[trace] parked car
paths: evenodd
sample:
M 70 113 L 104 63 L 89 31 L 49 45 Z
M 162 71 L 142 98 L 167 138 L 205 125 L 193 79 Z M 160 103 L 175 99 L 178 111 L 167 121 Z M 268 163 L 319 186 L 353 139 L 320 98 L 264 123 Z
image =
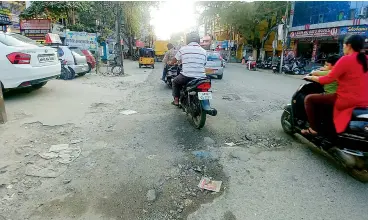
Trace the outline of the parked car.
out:
M 57 51 L 59 58 L 63 60 L 68 66 L 70 70 L 74 75 L 76 74 L 80 76 L 82 76 L 89 72 L 89 68 L 86 57 L 80 49 L 76 47 L 62 46 L 57 46 Z
M 46 84 L 50 80 L 59 76 L 60 75 L 61 65 L 57 55 L 56 50 L 50 47 L 39 45 L 34 41 L 20 34 L 0 32 L 0 65 L 1 69 L 0 74 L 0 81 L 3 90 L 27 87 L 40 88 Z
M 220 53 L 213 51 L 208 51 L 207 54 L 207 62 L 205 68 L 206 74 L 212 76 L 212 75 L 217 76 L 218 79 L 222 79 L 223 78 L 224 64 L 224 63 L 221 57 Z
M 81 50 L 82 52 L 85 56 L 87 60 L 88 68 L 88 72 L 89 74 L 92 70 L 93 69 L 96 67 L 96 62 L 95 58 L 92 53 L 88 50 Z

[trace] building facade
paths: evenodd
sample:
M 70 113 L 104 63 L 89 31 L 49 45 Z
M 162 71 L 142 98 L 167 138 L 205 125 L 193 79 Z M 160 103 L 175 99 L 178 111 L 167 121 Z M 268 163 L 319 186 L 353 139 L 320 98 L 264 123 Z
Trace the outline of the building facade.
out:
M 21 12 L 25 9 L 25 2 L 21 1 L 0 1 L 0 31 L 4 31 L 11 32 L 20 33 L 20 27 L 19 16 Z
M 342 54 L 343 39 L 350 34 L 358 34 L 364 36 L 367 43 L 368 33 L 368 1 L 304 1 L 302 2 L 294 2 L 291 6 L 289 35 L 290 45 L 297 55 L 298 56 L 302 56 L 313 61 L 320 62 L 324 62 L 325 58 L 330 54 Z

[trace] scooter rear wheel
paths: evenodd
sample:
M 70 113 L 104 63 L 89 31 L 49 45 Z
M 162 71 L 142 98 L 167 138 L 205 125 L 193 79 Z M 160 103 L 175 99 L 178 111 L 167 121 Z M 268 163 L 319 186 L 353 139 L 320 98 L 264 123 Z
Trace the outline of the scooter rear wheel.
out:
M 290 135 L 294 135 L 295 132 L 294 129 L 291 124 L 291 117 L 290 113 L 284 110 L 284 111 L 281 117 L 281 124 L 284 131 L 286 133 Z
M 350 175 L 357 180 L 364 183 L 368 183 L 368 171 L 367 169 L 361 170 L 354 169 L 348 168 L 348 171 L 349 175 Z

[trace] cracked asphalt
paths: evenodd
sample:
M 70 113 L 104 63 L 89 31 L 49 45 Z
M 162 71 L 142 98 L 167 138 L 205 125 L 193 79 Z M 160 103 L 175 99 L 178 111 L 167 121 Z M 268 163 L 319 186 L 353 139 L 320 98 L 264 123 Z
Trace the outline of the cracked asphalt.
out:
M 91 74 L 68 81 L 55 80 L 48 83 L 45 87 L 30 93 L 14 92 L 6 96 L 6 104 L 9 121 L 0 127 L 0 220 L 85 219 L 164 220 L 168 219 L 211 220 L 286 220 L 305 219 L 309 220 L 365 219 L 368 213 L 366 206 L 368 191 L 366 185 L 356 181 L 333 163 L 310 149 L 303 139 L 290 137 L 283 133 L 280 123 L 280 118 L 283 106 L 290 101 L 290 97 L 302 82 L 299 78 L 274 74 L 264 71 L 248 71 L 240 64 L 228 64 L 222 80 L 214 79 L 212 84 L 213 98 L 211 105 L 219 111 L 216 117 L 209 117 L 203 130 L 195 130 L 184 113 L 171 105 L 171 91 L 159 80 L 162 70 L 158 64 L 155 69 L 139 69 L 137 62 L 125 61 L 126 77 L 105 77 Z M 202 177 L 209 177 L 222 182 L 221 192 L 217 193 L 201 190 L 197 186 Z M 69 146 L 57 156 L 47 158 L 39 156 L 50 151 L 52 145 Z M 126 116 L 124 110 L 132 110 L 137 112 Z M 69 159 L 67 163 L 60 163 L 60 157 Z M 237 143 L 232 147 L 224 143 Z

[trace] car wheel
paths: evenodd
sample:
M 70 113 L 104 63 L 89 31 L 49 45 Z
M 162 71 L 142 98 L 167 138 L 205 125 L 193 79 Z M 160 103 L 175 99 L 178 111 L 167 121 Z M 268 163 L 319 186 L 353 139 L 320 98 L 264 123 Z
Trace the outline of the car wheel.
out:
M 154 65 L 152 65 L 152 69 L 154 69 Z
M 142 66 L 143 65 L 139 64 L 139 68 L 142 68 Z
M 92 70 L 92 66 L 89 62 L 88 65 L 88 69 L 87 73 L 90 73 Z
M 219 75 L 216 77 L 221 80 L 223 78 L 223 74 Z
M 43 87 L 43 86 L 47 84 L 47 80 L 46 82 L 44 82 L 32 85 L 32 88 L 35 89 L 39 89 Z
M 85 73 L 79 73 L 76 75 L 81 76 L 87 75 L 85 74 L 88 72 L 83 72 Z

